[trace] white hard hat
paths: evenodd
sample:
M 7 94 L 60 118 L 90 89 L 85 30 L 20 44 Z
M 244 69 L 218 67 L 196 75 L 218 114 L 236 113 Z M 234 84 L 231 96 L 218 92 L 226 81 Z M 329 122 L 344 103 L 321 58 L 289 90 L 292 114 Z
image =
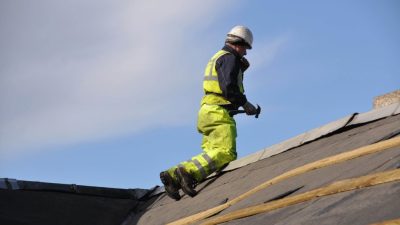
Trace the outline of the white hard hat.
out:
M 252 31 L 251 33 L 250 29 L 244 26 L 239 25 L 234 27 L 228 32 L 225 42 L 235 44 L 244 44 L 250 49 L 252 48 L 253 38 Z

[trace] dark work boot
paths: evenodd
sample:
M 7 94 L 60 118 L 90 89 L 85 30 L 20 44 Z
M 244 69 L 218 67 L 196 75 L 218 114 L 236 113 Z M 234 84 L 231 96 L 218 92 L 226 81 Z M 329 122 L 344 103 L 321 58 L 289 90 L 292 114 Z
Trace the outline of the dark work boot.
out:
M 196 180 L 192 177 L 192 175 L 187 172 L 184 168 L 180 167 L 178 167 L 178 168 L 175 172 L 177 176 L 179 182 L 184 193 L 185 193 L 191 197 L 194 197 L 197 193 L 197 191 L 195 189 L 196 184 Z
M 165 190 L 167 195 L 171 198 L 177 201 L 178 201 L 182 198 L 181 197 L 179 193 L 180 186 L 179 183 L 176 182 L 167 171 L 164 171 L 160 173 L 160 179 L 164 185 Z

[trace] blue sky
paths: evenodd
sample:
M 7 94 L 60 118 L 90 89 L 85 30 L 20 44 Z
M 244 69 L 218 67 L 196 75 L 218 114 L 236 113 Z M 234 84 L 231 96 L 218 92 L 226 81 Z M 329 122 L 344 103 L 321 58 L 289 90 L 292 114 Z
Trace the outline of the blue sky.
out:
M 0 177 L 49 182 L 123 188 L 149 188 L 160 184 L 158 176 L 159 172 L 199 153 L 201 137 L 196 130 L 197 111 L 202 94 L 202 73 L 209 58 L 222 47 L 225 35 L 234 25 L 241 24 L 250 27 L 254 35 L 254 46 L 247 56 L 252 65 L 245 75 L 245 86 L 248 99 L 263 108 L 259 119 L 242 115 L 237 116 L 238 137 L 237 142 L 239 158 L 355 112 L 371 111 L 373 97 L 400 89 L 400 2 L 395 0 L 369 1 L 314 1 L 186 1 L 182 0 L 154 1 L 57 0 L 19 1 L 5 0 L 0 3 L 0 172 Z

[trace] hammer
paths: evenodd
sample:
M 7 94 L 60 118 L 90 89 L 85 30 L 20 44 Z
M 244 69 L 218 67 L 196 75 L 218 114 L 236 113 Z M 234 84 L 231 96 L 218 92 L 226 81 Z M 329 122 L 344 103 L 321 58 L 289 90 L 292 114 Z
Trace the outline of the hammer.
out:
M 230 110 L 229 113 L 232 117 L 233 116 L 237 114 L 244 113 L 246 113 L 245 110 Z M 258 118 L 260 113 L 261 113 L 261 108 L 257 103 L 257 111 L 255 115 L 255 118 Z

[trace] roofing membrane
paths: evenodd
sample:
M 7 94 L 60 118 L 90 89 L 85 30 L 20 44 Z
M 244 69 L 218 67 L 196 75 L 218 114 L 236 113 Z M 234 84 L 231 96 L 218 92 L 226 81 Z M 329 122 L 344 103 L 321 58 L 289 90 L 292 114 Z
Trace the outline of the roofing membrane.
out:
M 257 152 L 241 158 L 230 163 L 223 171 L 228 171 L 233 170 L 252 163 L 272 156 L 286 151 L 295 147 L 297 147 L 305 143 L 313 141 L 326 135 L 328 135 L 346 127 L 365 123 L 384 118 L 389 116 L 396 115 L 400 113 L 400 103 L 396 103 L 388 106 L 363 113 L 355 113 L 332 122 L 318 128 L 313 129 L 309 131 L 296 136 L 280 143 L 271 146 Z
M 199 185 L 200 194 L 193 198 L 185 196 L 178 202 L 170 199 L 164 195 L 155 196 L 145 204 L 141 205 L 138 210 L 142 213 L 133 214 L 127 224 L 164 224 L 173 222 L 211 209 L 237 197 L 260 185 L 285 173 L 305 165 L 322 159 L 385 140 L 391 137 L 400 130 L 400 115 L 397 115 L 367 123 L 349 127 L 339 132 L 299 146 L 283 153 L 254 162 L 246 166 L 224 173 L 216 178 L 212 178 Z M 393 219 L 400 218 L 400 182 L 392 182 L 367 188 L 363 188 L 316 199 L 248 217 L 230 221 L 226 224 L 368 224 Z M 226 215 L 237 210 L 241 211 L 254 206 L 268 202 L 280 196 L 286 198 L 319 188 L 344 179 L 355 178 L 400 167 L 400 146 L 386 148 L 383 152 L 371 154 L 322 168 L 317 169 L 293 177 L 263 189 L 232 205 L 210 219 Z M 201 220 L 199 224 L 208 220 Z M 287 197 L 285 193 L 289 193 Z
M 359 124 L 364 123 L 375 120 L 383 118 L 389 116 L 398 114 L 399 112 L 400 103 L 395 103 L 397 104 L 392 104 L 388 106 L 380 108 L 361 114 L 357 115 L 350 123 L 349 125 Z

